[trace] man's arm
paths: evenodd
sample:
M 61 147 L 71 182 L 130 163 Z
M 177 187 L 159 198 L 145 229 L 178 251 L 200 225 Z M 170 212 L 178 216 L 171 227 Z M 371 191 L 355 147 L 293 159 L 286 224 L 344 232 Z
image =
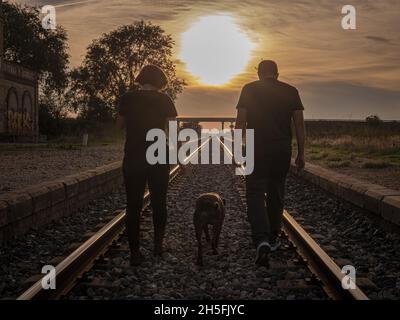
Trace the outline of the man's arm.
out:
M 295 129 L 298 148 L 298 151 L 297 156 L 295 162 L 297 169 L 298 172 L 305 168 L 305 131 L 304 118 L 303 111 L 301 110 L 295 110 L 293 113 L 293 118 Z
M 246 109 L 242 108 L 238 108 L 237 115 L 235 123 L 235 130 L 242 130 L 242 141 L 245 136 L 246 132 L 247 124 L 247 114 Z M 233 162 L 236 166 L 240 166 L 241 165 L 238 161 L 237 163 L 234 156 L 233 157 Z M 242 146 L 243 147 L 244 147 L 243 143 Z

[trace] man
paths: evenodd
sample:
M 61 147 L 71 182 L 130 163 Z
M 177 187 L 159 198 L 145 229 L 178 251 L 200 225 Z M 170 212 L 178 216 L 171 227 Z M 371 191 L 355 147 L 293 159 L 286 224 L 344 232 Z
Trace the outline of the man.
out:
M 296 161 L 297 170 L 301 171 L 305 167 L 304 150 L 305 137 L 303 112 L 304 108 L 296 88 L 278 80 L 279 74 L 277 64 L 270 60 L 263 60 L 258 67 L 258 74 L 259 80 L 248 84 L 243 87 L 237 107 L 236 129 L 253 129 L 255 137 L 254 156 L 254 172 L 246 177 L 246 188 L 247 210 L 252 232 L 252 238 L 257 250 L 256 259 L 256 264 L 268 266 L 268 252 L 277 250 L 280 244 L 278 236 L 280 232 L 283 213 L 285 182 L 290 165 L 291 157 L 291 144 L 292 140 L 291 125 L 293 119 L 296 134 L 298 150 Z

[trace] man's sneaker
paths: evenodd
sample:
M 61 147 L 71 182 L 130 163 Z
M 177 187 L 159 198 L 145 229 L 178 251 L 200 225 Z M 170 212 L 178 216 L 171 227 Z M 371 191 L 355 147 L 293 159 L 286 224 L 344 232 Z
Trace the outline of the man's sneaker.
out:
M 271 251 L 277 251 L 281 244 L 281 242 L 279 238 L 277 238 L 273 241 L 270 241 L 268 244 L 270 248 Z
M 269 262 L 268 255 L 271 250 L 270 246 L 268 242 L 263 242 L 258 245 L 256 253 L 256 257 L 255 262 L 257 265 L 268 266 Z

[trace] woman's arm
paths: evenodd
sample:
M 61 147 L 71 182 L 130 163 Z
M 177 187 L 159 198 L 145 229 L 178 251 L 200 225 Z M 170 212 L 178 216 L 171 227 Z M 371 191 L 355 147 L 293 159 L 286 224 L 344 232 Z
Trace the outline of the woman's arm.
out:
M 168 125 L 169 121 L 176 121 L 176 116 L 172 116 L 174 117 L 168 117 L 166 120 L 166 121 Z
M 125 128 L 126 126 L 126 122 L 125 117 L 121 115 L 117 115 L 117 119 L 116 123 L 118 128 Z
M 165 127 L 165 132 L 168 137 L 169 135 L 169 122 L 172 121 L 176 121 L 176 116 L 171 116 L 173 117 L 168 117 L 166 118 Z M 179 128 L 176 129 L 179 130 Z

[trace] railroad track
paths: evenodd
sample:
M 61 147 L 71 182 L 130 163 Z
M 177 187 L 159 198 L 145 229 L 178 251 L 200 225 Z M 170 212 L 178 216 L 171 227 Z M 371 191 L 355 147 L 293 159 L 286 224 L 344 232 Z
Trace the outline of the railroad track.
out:
M 296 221 L 286 210 L 284 210 L 283 219 L 283 229 L 285 234 L 288 239 L 296 248 L 298 253 L 307 264 L 310 270 L 322 283 L 324 291 L 333 299 L 360 300 L 368 300 L 368 297 L 354 284 L 355 288 L 350 290 L 343 288 L 342 282 L 345 275 L 341 270 L 341 269 L 317 243 Z M 230 156 L 233 158 L 233 153 L 224 143 L 220 138 L 220 143 Z M 242 172 L 244 172 L 244 168 L 242 166 Z M 244 179 L 244 175 L 241 175 L 242 179 Z M 350 278 L 348 281 L 352 281 Z
M 80 246 L 56 266 L 56 290 L 43 290 L 42 281 L 38 281 L 18 297 L 18 300 L 38 300 L 60 299 L 67 296 L 96 265 L 102 262 L 109 251 L 114 249 L 123 247 L 122 243 L 127 242 L 122 240 L 124 229 L 125 209 Z M 328 297 L 332 299 L 364 300 L 369 298 L 357 287 L 350 290 L 343 289 L 342 282 L 345 276 L 339 267 L 329 256 L 291 216 L 286 210 L 284 216 L 284 231 L 283 242 L 285 251 L 279 253 L 288 258 L 297 257 L 297 268 L 305 267 L 311 271 L 311 276 L 307 276 L 306 281 L 310 288 L 321 287 Z M 170 183 L 173 184 L 177 177 L 185 170 L 180 166 L 175 166 L 170 173 Z M 186 161 L 198 153 L 208 140 L 200 144 L 196 151 L 186 157 Z M 245 193 L 243 180 L 241 182 L 238 190 L 243 202 Z M 222 148 L 232 157 L 232 151 L 220 140 Z M 146 192 L 144 202 L 146 208 L 149 204 L 149 194 Z M 234 179 L 244 179 L 244 175 Z

